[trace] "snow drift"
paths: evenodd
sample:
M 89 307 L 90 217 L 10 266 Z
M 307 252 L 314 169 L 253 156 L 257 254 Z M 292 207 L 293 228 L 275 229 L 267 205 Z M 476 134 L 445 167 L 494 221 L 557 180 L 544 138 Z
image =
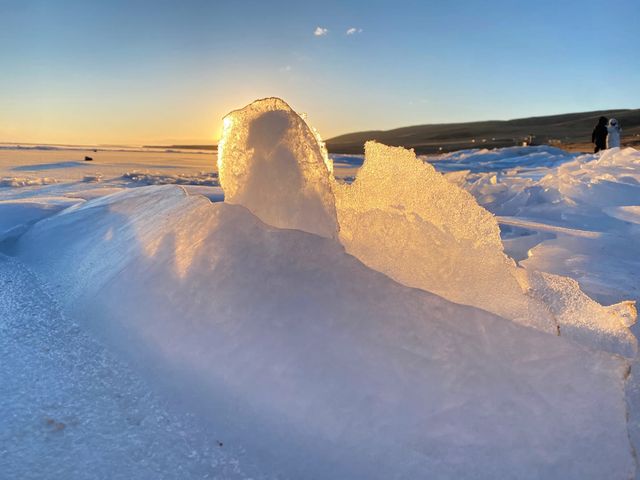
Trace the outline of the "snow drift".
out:
M 293 477 L 316 475 L 324 477 L 411 478 L 429 472 L 437 476 L 467 476 L 533 478 L 545 473 L 570 478 L 599 478 L 613 473 L 629 477 L 634 467 L 626 432 L 623 380 L 627 365 L 615 356 L 590 351 L 559 338 L 528 329 L 474 308 L 454 304 L 427 292 L 402 286 L 347 255 L 337 242 L 304 232 L 268 227 L 240 206 L 212 203 L 200 196 L 188 196 L 179 186 L 143 187 L 91 201 L 38 223 L 20 242 L 20 256 L 46 278 L 56 279 L 63 307 L 176 395 L 186 401 L 235 442 L 247 442 L 251 436 L 270 465 Z
M 36 199 L 22 199 L 0 200 L 0 242 L 21 234 L 31 225 L 44 218 L 82 201 L 81 199 L 64 197 L 39 197 Z

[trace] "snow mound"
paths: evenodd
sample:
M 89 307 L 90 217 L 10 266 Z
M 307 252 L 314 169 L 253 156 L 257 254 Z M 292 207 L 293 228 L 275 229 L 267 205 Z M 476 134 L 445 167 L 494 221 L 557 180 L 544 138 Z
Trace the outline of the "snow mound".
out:
M 541 281 L 532 282 L 529 272 L 519 267 L 504 254 L 498 224 L 493 215 L 479 205 L 469 193 L 449 182 L 430 165 L 418 160 L 413 152 L 399 147 L 389 147 L 369 141 L 365 147 L 365 161 L 354 182 L 335 186 L 341 240 L 348 251 L 369 266 L 388 275 L 403 284 L 432 292 L 456 302 L 478 307 L 512 320 L 550 333 L 565 335 L 591 347 L 633 357 L 637 349 L 637 341 L 626 325 L 636 317 L 604 308 L 592 301 L 587 302 L 579 288 L 569 281 L 558 283 L 564 288 L 542 288 Z
M 636 205 L 631 206 L 609 207 L 603 207 L 603 211 L 608 215 L 612 217 L 626 222 L 640 225 L 640 206 Z
M 256 101 L 242 109 L 232 112 L 225 117 L 223 133 L 218 149 L 218 167 L 221 185 L 225 192 L 225 201 L 244 206 L 266 223 L 282 228 L 298 229 L 331 238 L 337 237 L 337 223 L 333 196 L 331 190 L 331 164 L 326 152 L 317 135 L 285 102 L 277 98 L 268 98 Z
M 541 179 L 540 185 L 556 191 L 561 195 L 569 199 L 574 206 L 580 208 L 590 207 L 599 209 L 606 207 L 637 204 L 640 193 L 640 152 L 632 148 L 612 148 L 608 149 L 597 155 L 583 155 L 570 162 L 562 165 Z
M 141 185 L 162 185 L 167 184 L 190 185 L 217 186 L 219 185 L 217 172 L 201 172 L 197 175 L 181 174 L 174 175 L 134 171 L 123 173 L 122 178 Z
M 84 200 L 64 197 L 39 197 L 35 198 L 4 200 L 0 200 L 0 241 L 23 233 L 27 227 L 44 218 L 54 214 L 68 207 L 82 202 Z
M 48 185 L 57 183 L 56 179 L 48 177 L 2 177 L 0 180 L 0 187 L 20 187 L 37 186 Z
M 225 443 L 245 446 L 275 478 L 423 478 L 427 471 L 433 478 L 630 478 L 635 468 L 627 436 L 623 387 L 627 365 L 619 357 L 586 349 L 569 341 L 526 328 L 476 308 L 455 304 L 427 292 L 401 285 L 348 255 L 336 241 L 300 231 L 279 229 L 266 225 L 243 207 L 190 196 L 178 186 L 141 187 L 90 201 L 39 222 L 19 240 L 19 256 L 55 287 L 64 311 L 100 337 L 201 418 L 212 423 Z

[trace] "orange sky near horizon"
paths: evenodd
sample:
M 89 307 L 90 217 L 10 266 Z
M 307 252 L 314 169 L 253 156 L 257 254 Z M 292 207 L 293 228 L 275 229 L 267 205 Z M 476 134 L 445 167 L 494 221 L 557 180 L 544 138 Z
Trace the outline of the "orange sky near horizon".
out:
M 4 68 L 0 80 L 0 142 L 134 145 L 209 144 L 218 142 L 224 115 L 259 98 L 277 96 L 306 117 L 324 139 L 355 131 L 383 130 L 421 124 L 497 120 L 574 112 L 640 107 L 637 87 L 640 83 L 637 24 L 640 8 L 638 0 L 620 0 L 615 9 L 605 9 L 598 0 L 581 1 L 580 8 L 553 0 L 528 1 L 525 15 L 520 2 L 505 1 L 487 2 L 383 1 L 379 2 L 324 0 L 321 5 L 282 0 L 263 2 L 216 2 L 197 0 L 178 2 L 83 2 L 76 0 L 33 0 L 0 3 L 0 59 Z M 615 49 L 601 38 L 602 25 L 615 25 Z

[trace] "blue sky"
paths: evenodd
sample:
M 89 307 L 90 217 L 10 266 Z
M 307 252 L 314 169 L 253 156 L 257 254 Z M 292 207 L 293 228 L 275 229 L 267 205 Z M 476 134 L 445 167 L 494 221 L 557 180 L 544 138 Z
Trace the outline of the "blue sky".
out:
M 310 119 L 324 137 L 363 129 L 385 129 L 415 124 L 510 118 L 596 109 L 640 107 L 640 2 L 636 0 L 604 1 L 372 1 L 331 2 L 239 1 L 58 1 L 0 0 L 0 141 L 79 143 L 174 143 L 211 142 L 218 139 L 222 115 L 259 97 L 280 96 Z

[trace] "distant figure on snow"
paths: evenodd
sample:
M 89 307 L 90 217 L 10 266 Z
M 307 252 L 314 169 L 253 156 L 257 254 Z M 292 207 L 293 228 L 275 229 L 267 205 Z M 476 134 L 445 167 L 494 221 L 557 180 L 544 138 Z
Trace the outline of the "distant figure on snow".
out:
M 618 122 L 615 118 L 611 118 L 608 123 L 607 127 L 608 133 L 606 141 L 607 144 L 607 148 L 611 148 L 620 147 L 620 142 L 621 128 Z
M 597 124 L 592 133 L 592 141 L 595 145 L 594 153 L 607 148 L 607 137 L 608 133 L 607 124 L 607 117 L 601 116 Z

